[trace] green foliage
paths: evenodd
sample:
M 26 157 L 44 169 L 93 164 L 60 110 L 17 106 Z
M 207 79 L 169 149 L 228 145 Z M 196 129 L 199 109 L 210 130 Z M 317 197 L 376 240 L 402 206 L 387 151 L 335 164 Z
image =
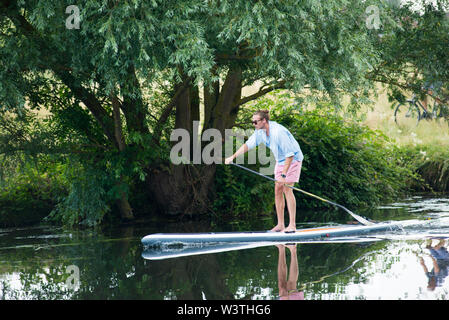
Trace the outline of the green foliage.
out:
M 367 73 L 367 78 L 387 84 L 390 90 L 390 97 L 403 101 L 404 90 L 413 92 L 422 97 L 427 93 L 426 87 L 433 86 L 432 95 L 444 99 L 449 99 L 449 53 L 447 49 L 449 41 L 449 19 L 447 14 L 449 7 L 449 0 L 443 0 L 431 1 L 420 0 L 416 1 L 402 1 L 401 6 L 385 7 L 390 23 L 384 23 L 381 29 L 372 33 L 373 39 L 377 54 L 378 60 L 371 71 Z
M 238 168 L 224 165 L 222 166 L 217 166 L 217 170 L 215 179 L 216 191 L 216 197 L 213 204 L 214 211 L 220 213 L 220 219 L 230 219 L 234 220 L 238 219 L 243 220 L 272 212 L 274 204 L 274 188 L 273 183 L 265 181 L 263 178 L 257 178 Z M 257 171 L 258 168 L 251 168 Z
M 14 116 L 4 113 L 0 114 L 0 157 L 2 164 L 0 168 L 0 187 L 2 187 L 0 195 L 0 219 L 3 225 L 18 225 L 41 222 L 45 217 L 49 221 L 70 226 L 74 226 L 80 224 L 90 226 L 95 225 L 101 221 L 114 197 L 118 192 L 114 185 L 115 174 L 111 174 L 108 179 L 102 174 L 107 170 L 97 170 L 102 163 L 101 153 L 92 159 L 92 153 L 85 152 L 89 142 L 81 129 L 76 124 L 78 118 L 80 123 L 85 119 L 84 127 L 89 125 L 89 116 L 80 108 L 74 106 L 57 112 L 52 116 L 44 119 L 40 119 L 30 111 L 24 110 L 21 116 Z M 72 118 L 75 124 L 68 120 L 66 114 L 72 112 L 78 116 Z M 120 170 L 120 166 L 116 165 L 114 170 Z M 66 157 L 68 153 L 73 153 L 70 157 Z M 126 162 L 126 158 L 121 161 Z
M 402 192 L 406 190 L 408 181 L 414 177 L 412 171 L 405 163 L 401 161 L 399 149 L 381 133 L 373 131 L 357 122 L 345 119 L 329 112 L 319 110 L 293 115 L 280 114 L 277 120 L 290 128 L 293 134 L 298 140 L 305 156 L 303 164 L 302 176 L 299 184 L 303 189 L 315 194 L 324 196 L 338 203 L 351 207 L 375 206 L 382 202 L 394 199 Z M 322 203 L 302 197 L 298 205 L 302 207 L 321 207 Z
M 15 226 L 19 226 L 41 222 L 51 211 L 61 195 L 65 193 L 65 185 L 62 178 L 60 165 L 51 164 L 48 158 L 46 162 L 34 162 L 29 159 L 26 162 L 22 155 L 22 163 L 15 163 L 15 170 L 8 173 L 8 179 L 0 181 L 0 226 L 8 227 Z M 11 159 L 2 161 L 4 165 L 11 160 Z
M 206 16 L 209 43 L 215 49 L 221 61 L 233 56 L 236 64 L 240 61 L 245 71 L 244 76 L 248 83 L 267 78 L 267 82 L 280 78 L 288 81 L 287 86 L 301 90 L 306 84 L 312 89 L 325 90 L 330 93 L 335 93 L 338 86 L 350 90 L 357 81 L 358 87 L 364 81 L 360 71 L 368 66 L 370 58 L 370 46 L 364 24 L 364 15 L 365 5 L 356 1 L 343 1 L 319 2 L 306 0 L 299 3 L 295 1 L 282 1 L 254 2 L 242 1 L 220 1 L 217 6 L 211 5 L 209 9 L 211 14 Z M 332 80 L 339 79 L 338 84 Z
M 63 196 L 67 187 L 67 182 L 62 174 L 63 168 L 63 155 L 55 155 L 56 150 L 61 151 L 60 146 L 56 146 L 55 140 L 47 124 L 42 121 L 37 121 L 36 115 L 24 108 L 20 113 L 15 114 L 0 112 L 0 225 L 7 226 L 18 226 L 26 224 L 38 223 L 51 212 L 59 197 Z
M 384 39 L 379 41 L 378 33 L 368 31 L 365 22 L 367 5 L 382 5 L 383 1 L 340 0 L 319 2 L 315 0 L 250 2 L 245 0 L 233 1 L 158 0 L 112 1 L 83 0 L 76 3 L 80 11 L 80 29 L 67 29 L 65 21 L 69 16 L 65 11 L 72 1 L 32 0 L 0 3 L 0 111 L 7 110 L 17 117 L 4 135 L 0 131 L 0 152 L 10 153 L 21 151 L 35 155 L 57 154 L 63 164 L 68 156 L 78 171 L 64 174 L 68 181 L 68 196 L 55 214 L 68 224 L 84 221 L 89 225 L 101 220 L 115 201 L 146 178 L 152 168 L 167 161 L 170 144 L 168 139 L 171 128 L 190 125 L 192 114 L 183 119 L 174 98 L 178 88 L 185 85 L 193 95 L 193 87 L 204 93 L 208 84 L 229 83 L 218 90 L 214 105 L 205 111 L 213 120 L 204 126 L 233 126 L 234 112 L 247 102 L 276 88 L 288 88 L 298 92 L 305 88 L 312 99 L 333 101 L 333 108 L 346 93 L 354 104 L 365 102 L 373 79 L 380 81 L 384 78 L 366 77 L 366 73 L 383 60 L 394 61 L 397 54 L 410 52 L 404 45 L 409 36 L 388 19 L 396 16 L 394 11 L 382 10 Z M 377 181 L 375 174 L 383 171 L 380 167 L 362 170 L 362 163 L 373 159 L 356 147 L 349 148 L 342 137 L 333 132 L 326 132 L 327 136 L 317 142 L 316 149 L 334 145 L 333 153 L 342 152 L 343 159 L 359 158 L 357 167 L 340 165 L 330 154 L 309 151 L 318 160 L 322 158 L 336 169 L 347 171 L 351 182 L 360 189 L 364 189 L 364 183 L 360 181 L 374 174 L 374 185 L 382 185 L 383 178 Z M 242 197 L 231 211 L 238 215 L 255 209 L 244 196 L 260 194 L 261 188 L 255 183 L 246 195 L 240 185 L 219 169 L 219 182 Z M 417 29 L 421 33 L 414 38 L 422 51 L 425 42 L 419 40 L 434 35 L 441 17 L 429 10 L 429 20 Z M 32 118 L 17 120 L 27 113 L 25 106 L 34 110 L 44 109 L 50 114 L 45 123 Z M 261 91 L 249 97 L 241 97 L 239 89 L 257 82 L 264 84 Z M 334 178 L 325 170 L 321 173 L 329 180 L 329 184 L 319 186 L 325 189 L 337 181 L 335 188 L 341 189 L 349 183 Z M 445 35 L 435 38 L 443 44 L 428 54 L 437 53 L 438 61 L 446 57 Z M 370 140 L 370 134 L 356 133 L 351 143 L 357 146 L 361 139 Z M 367 195 L 355 200 L 345 194 L 349 203 L 369 203 Z M 333 119 L 329 124 L 316 121 L 315 125 L 338 126 Z M 449 70 L 439 63 L 430 71 L 441 70 Z M 94 192 L 92 203 L 85 199 L 87 192 Z M 223 87 L 235 89 L 235 96 L 231 96 Z M 407 65 L 408 59 L 399 59 L 399 66 Z M 368 142 L 372 149 L 385 146 Z M 223 201 L 215 208 L 225 208 L 227 201 Z M 419 68 L 429 69 L 429 65 L 417 64 Z M 395 50 L 396 42 L 401 43 L 400 50 Z M 285 112 L 296 108 L 289 105 Z M 192 98 L 187 109 L 192 109 Z M 77 194 L 85 201 L 75 199 Z M 331 196 L 336 190 L 329 190 Z
M 65 22 L 69 16 L 65 11 L 72 1 L 20 1 L 10 5 L 0 7 L 0 57 L 0 77 L 2 85 L 0 89 L 0 100 L 6 107 L 13 108 L 24 103 L 23 94 L 32 94 L 46 76 L 55 75 L 65 83 L 71 82 L 70 78 L 63 76 L 65 70 L 70 70 L 77 83 L 93 88 L 93 82 L 97 82 L 96 95 L 106 96 L 119 85 L 126 94 L 139 95 L 139 88 L 128 85 L 130 68 L 135 68 L 144 79 L 148 80 L 156 75 L 158 71 L 178 66 L 186 70 L 190 76 L 206 78 L 213 60 L 211 50 L 205 41 L 204 28 L 197 22 L 197 16 L 207 9 L 207 3 L 189 0 L 172 2 L 162 1 L 145 1 L 121 2 L 84 0 L 76 3 L 80 11 L 81 29 L 67 29 Z M 26 29 L 31 29 L 35 37 L 28 38 L 22 36 Z M 20 24 L 19 20 L 22 14 L 29 25 Z M 23 70 L 23 66 L 27 66 L 27 72 Z M 44 72 L 51 69 L 50 73 Z
M 76 203 L 75 194 L 83 195 L 84 190 L 98 190 L 97 199 L 103 198 L 102 194 L 112 195 L 103 204 L 93 201 L 100 208 L 95 220 L 100 220 L 111 202 L 118 199 L 139 181 L 145 180 L 148 171 L 167 160 L 169 130 L 178 124 L 189 126 L 193 115 L 180 119 L 182 112 L 174 112 L 173 99 L 178 87 L 186 85 L 190 91 L 196 85 L 199 92 L 210 83 L 227 82 L 227 75 L 234 75 L 236 82 L 229 87 L 237 90 L 261 80 L 269 90 L 280 86 L 300 90 L 306 86 L 314 92 L 334 97 L 346 91 L 354 96 L 360 87 L 369 87 L 363 73 L 372 63 L 372 48 L 364 23 L 365 4 L 357 0 L 343 0 L 320 2 L 314 0 L 251 2 L 245 0 L 235 1 L 158 0 L 112 1 L 81 0 L 76 3 L 80 13 L 80 29 L 66 28 L 66 8 L 74 3 L 67 0 L 31 0 L 0 3 L 0 109 L 19 114 L 26 108 L 43 109 L 50 113 L 47 124 L 32 145 L 25 140 L 13 146 L 13 151 L 39 145 L 42 153 L 55 152 L 68 155 L 79 170 L 79 174 L 74 174 L 67 201 Z M 238 99 L 240 92 L 235 92 L 235 98 L 222 90 L 208 114 L 215 120 L 214 126 L 227 125 L 231 113 L 245 102 Z M 75 209 L 70 209 L 63 220 L 70 224 L 80 220 L 75 215 Z M 77 205 L 83 213 L 81 220 L 93 217 L 93 211 Z M 241 201 L 237 210 L 249 211 L 250 205 Z M 86 172 L 98 173 L 97 178 Z M 65 208 L 73 207 L 65 201 Z M 225 106 L 230 100 L 235 105 Z M 188 109 L 193 110 L 191 100 Z
M 71 226 L 82 225 L 91 227 L 96 225 L 101 222 L 104 216 L 110 209 L 108 205 L 108 197 L 104 188 L 106 177 L 102 176 L 90 168 L 84 170 L 81 166 L 75 167 L 71 166 L 66 168 L 65 176 L 70 182 L 68 193 L 59 199 L 59 201 L 46 220 L 61 223 L 67 226 Z
M 401 147 L 401 151 L 407 162 L 420 177 L 420 181 L 411 181 L 411 188 L 420 192 L 424 191 L 445 192 L 449 192 L 449 152 L 447 149 L 437 145 L 405 145 Z

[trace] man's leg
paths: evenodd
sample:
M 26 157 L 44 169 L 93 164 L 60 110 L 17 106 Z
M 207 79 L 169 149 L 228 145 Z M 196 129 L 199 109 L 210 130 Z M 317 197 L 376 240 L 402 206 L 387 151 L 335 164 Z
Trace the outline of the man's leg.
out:
M 297 283 L 299 274 L 298 261 L 297 253 L 297 249 L 295 244 L 291 245 L 287 245 L 287 246 L 290 251 L 290 259 L 289 274 L 287 282 L 287 290 L 289 293 L 293 291 L 297 290 Z
M 286 297 L 288 296 L 287 285 L 287 270 L 286 259 L 285 246 L 283 244 L 277 245 L 275 246 L 277 247 L 279 252 L 278 257 L 278 280 L 279 296 L 282 297 Z
M 283 231 L 285 227 L 284 218 L 284 213 L 285 205 L 284 194 L 283 189 L 284 191 L 284 187 L 281 183 L 276 183 L 275 186 L 275 202 L 277 218 L 277 225 L 270 231 L 274 231 L 278 232 Z
M 296 200 L 292 189 L 286 186 L 284 186 L 284 190 L 285 198 L 287 203 L 287 207 L 289 214 L 289 224 L 287 228 L 283 231 L 289 232 L 293 232 L 296 231 Z M 287 185 L 293 186 L 293 184 L 289 184 Z

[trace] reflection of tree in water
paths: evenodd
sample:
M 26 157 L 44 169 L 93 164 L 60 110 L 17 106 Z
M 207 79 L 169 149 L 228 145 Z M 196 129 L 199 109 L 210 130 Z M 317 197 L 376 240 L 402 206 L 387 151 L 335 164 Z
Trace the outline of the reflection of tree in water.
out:
M 123 228 L 118 232 L 102 234 L 98 232 L 92 233 L 88 231 L 74 232 L 72 237 L 58 241 L 49 241 L 17 250 L 2 251 L 2 260 L 11 263 L 6 267 L 0 266 L 0 299 L 155 299 L 160 300 L 165 298 L 188 299 L 202 299 L 204 294 L 207 299 L 233 299 L 232 295 L 227 288 L 216 255 L 199 256 L 188 259 L 176 259 L 149 263 L 141 258 L 142 249 L 139 236 L 136 237 L 134 228 Z M 80 288 L 75 291 L 67 289 L 66 281 L 70 274 L 66 272 L 66 268 L 71 265 L 78 266 L 80 273 Z

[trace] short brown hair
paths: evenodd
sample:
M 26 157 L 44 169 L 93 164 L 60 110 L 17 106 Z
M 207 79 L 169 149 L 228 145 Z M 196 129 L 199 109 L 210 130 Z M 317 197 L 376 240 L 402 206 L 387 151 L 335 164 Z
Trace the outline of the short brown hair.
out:
M 255 114 L 252 115 L 256 115 L 259 116 L 261 120 L 266 119 L 264 120 L 269 121 L 269 110 L 259 110 L 253 113 Z

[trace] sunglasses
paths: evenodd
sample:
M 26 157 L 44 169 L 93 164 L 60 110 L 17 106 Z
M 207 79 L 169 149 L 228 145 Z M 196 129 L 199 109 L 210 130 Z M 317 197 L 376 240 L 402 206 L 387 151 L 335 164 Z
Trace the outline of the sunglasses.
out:
M 253 120 L 252 123 L 252 124 L 257 125 L 258 122 L 263 120 L 261 119 L 257 120 Z

